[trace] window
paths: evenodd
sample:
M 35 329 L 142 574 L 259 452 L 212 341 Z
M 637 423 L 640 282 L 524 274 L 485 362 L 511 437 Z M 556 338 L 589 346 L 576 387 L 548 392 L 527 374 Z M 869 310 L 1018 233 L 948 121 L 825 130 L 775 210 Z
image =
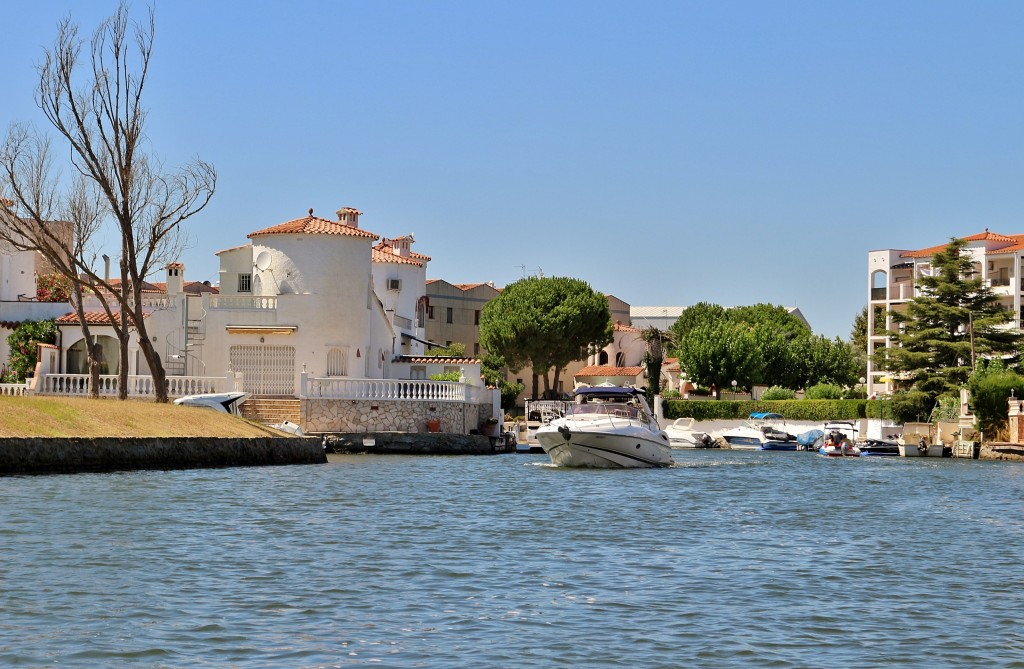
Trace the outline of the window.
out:
M 474 342 L 474 356 L 479 356 L 480 352 L 480 345 L 478 342 Z
M 428 319 L 432 320 L 435 318 L 434 313 L 434 307 L 429 305 L 428 310 Z
M 238 292 L 243 293 L 251 292 L 252 288 L 252 273 L 238 274 Z
M 448 324 L 452 324 L 453 322 L 453 308 L 451 307 L 447 307 L 446 310 L 446 323 Z
M 348 351 L 347 347 L 337 347 L 329 349 L 327 357 L 327 377 L 340 377 L 347 376 L 347 371 Z
M 411 366 L 410 369 L 410 378 L 413 380 L 424 380 L 427 378 L 425 366 Z
M 474 315 L 474 325 L 479 325 L 480 323 L 480 317 L 481 311 L 479 310 L 475 310 Z

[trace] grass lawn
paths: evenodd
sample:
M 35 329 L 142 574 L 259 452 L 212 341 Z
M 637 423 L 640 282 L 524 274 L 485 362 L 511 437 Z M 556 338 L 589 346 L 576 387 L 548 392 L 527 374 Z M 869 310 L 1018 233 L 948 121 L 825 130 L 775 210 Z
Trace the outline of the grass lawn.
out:
M 242 418 L 204 408 L 189 407 L 138 400 L 119 401 L 115 399 L 98 399 L 32 396 L 28 397 L 0 397 L 0 437 L 28 437 L 32 436 L 55 437 L 247 437 L 292 436 Z

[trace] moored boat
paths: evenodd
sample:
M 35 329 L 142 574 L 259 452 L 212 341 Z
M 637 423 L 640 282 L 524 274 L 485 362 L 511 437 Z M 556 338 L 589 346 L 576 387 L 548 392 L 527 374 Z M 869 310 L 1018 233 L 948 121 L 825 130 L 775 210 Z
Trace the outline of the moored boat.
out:
M 768 412 L 756 412 L 750 414 L 748 421 L 743 425 L 723 432 L 722 437 L 733 450 L 771 450 L 794 451 L 798 449 L 799 444 L 796 437 L 785 430 L 785 418 L 780 414 Z
M 822 446 L 817 450 L 820 454 L 830 457 L 856 457 L 861 455 L 861 450 L 855 445 L 856 429 L 852 422 L 834 421 L 825 424 L 824 434 Z
M 667 434 L 660 429 L 641 391 L 630 387 L 580 387 L 575 394 L 575 403 L 568 407 L 564 415 L 539 428 L 536 433 L 536 439 L 555 465 L 565 467 L 630 468 L 666 467 L 672 465 L 671 448 Z
M 694 429 L 694 419 L 690 417 L 676 419 L 672 424 L 667 426 L 664 430 L 669 439 L 670 444 L 673 449 L 700 448 L 718 448 L 718 443 L 705 432 Z

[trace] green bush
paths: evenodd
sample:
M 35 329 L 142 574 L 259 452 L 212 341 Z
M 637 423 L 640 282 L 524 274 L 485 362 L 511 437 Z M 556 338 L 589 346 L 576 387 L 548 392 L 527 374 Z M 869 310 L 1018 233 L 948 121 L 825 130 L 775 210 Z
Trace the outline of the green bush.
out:
M 764 391 L 760 399 L 764 401 L 783 400 L 791 400 L 796 398 L 796 391 L 778 386 L 773 386 Z
M 57 329 L 54 321 L 25 321 L 16 327 L 13 333 L 6 338 L 10 349 L 10 355 L 7 365 L 7 370 L 3 377 L 2 382 L 13 383 L 23 382 L 28 374 L 34 370 L 37 360 L 37 343 L 47 343 L 52 344 L 56 342 Z
M 810 400 L 838 400 L 843 398 L 844 392 L 843 387 L 832 384 L 822 383 L 808 387 L 805 391 L 804 398 Z
M 453 371 L 444 372 L 430 375 L 429 380 L 435 381 L 456 382 L 460 381 L 461 373 L 453 370 Z
M 897 423 L 918 422 L 924 422 L 928 421 L 935 403 L 933 396 L 927 393 L 919 391 L 908 391 L 893 394 L 891 401 L 891 405 L 893 413 L 893 417 Z
M 692 417 L 697 421 L 745 419 L 753 412 L 773 412 L 782 414 L 788 420 L 823 421 L 836 420 L 854 420 L 866 417 L 866 405 L 870 403 L 865 400 L 799 400 L 755 401 L 745 400 L 741 401 L 689 400 L 663 400 L 663 410 L 666 419 L 672 420 L 682 417 Z
M 999 369 L 989 373 L 979 373 L 972 376 L 969 383 L 973 411 L 977 418 L 979 428 L 987 434 L 993 434 L 1007 423 L 1008 401 L 1012 391 L 1015 397 L 1024 398 L 1024 377 L 1014 371 Z

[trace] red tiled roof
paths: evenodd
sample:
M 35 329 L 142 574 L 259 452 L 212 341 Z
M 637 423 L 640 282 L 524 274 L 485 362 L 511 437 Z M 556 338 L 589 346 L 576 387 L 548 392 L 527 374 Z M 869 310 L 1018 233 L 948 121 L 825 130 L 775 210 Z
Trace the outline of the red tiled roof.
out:
M 639 366 L 625 367 L 621 367 L 593 365 L 584 368 L 574 374 L 575 377 L 599 377 L 603 376 L 616 377 L 634 377 L 642 374 L 643 368 Z
M 86 325 L 111 325 L 111 320 L 104 311 L 84 311 Z M 77 313 L 71 312 L 56 319 L 55 322 L 60 325 L 69 324 L 79 324 L 80 322 Z M 119 312 L 113 312 L 114 318 L 119 318 Z M 148 313 L 143 317 L 149 317 Z M 129 314 L 129 321 L 132 320 Z
M 422 262 L 411 257 L 403 257 L 395 254 L 388 250 L 386 251 L 375 248 L 371 250 L 371 258 L 372 262 L 382 263 L 403 264 L 418 266 L 422 266 Z M 389 249 L 390 247 L 385 247 Z
M 1005 242 L 1015 246 L 1024 246 L 1024 235 L 1015 235 L 1009 236 L 991 232 L 986 229 L 984 232 L 960 238 L 965 242 L 986 241 Z M 928 258 L 942 251 L 948 246 L 948 241 L 946 243 L 923 249 L 915 250 L 904 253 L 899 257 L 908 258 Z M 991 251 L 987 253 L 1002 253 L 1011 252 L 1010 248 L 1005 246 Z
M 262 235 L 283 234 L 313 234 L 340 235 L 358 237 L 373 240 L 377 240 L 380 236 L 365 230 L 348 225 L 342 222 L 329 220 L 316 217 L 311 214 L 303 218 L 293 220 L 248 234 L 248 238 Z
M 622 323 L 618 321 L 613 325 L 613 330 L 619 332 L 642 333 L 641 329 L 631 326 L 622 324 Z
M 215 252 L 214 255 L 219 255 L 231 251 L 242 249 L 247 247 L 251 247 L 252 245 L 250 242 L 249 244 L 245 244 L 232 247 Z

